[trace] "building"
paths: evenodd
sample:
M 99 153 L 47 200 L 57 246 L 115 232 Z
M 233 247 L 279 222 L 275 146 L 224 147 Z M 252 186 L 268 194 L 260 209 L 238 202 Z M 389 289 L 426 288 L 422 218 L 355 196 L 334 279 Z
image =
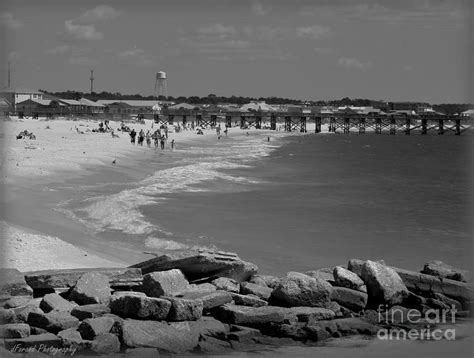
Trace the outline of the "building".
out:
M 429 109 L 431 109 L 431 107 L 428 103 L 414 102 L 389 102 L 388 105 L 388 110 L 393 111 L 413 111 L 418 114 L 419 113 L 424 112 Z
M 135 113 L 149 113 L 153 112 L 153 106 L 159 104 L 160 106 L 173 104 L 174 103 L 169 101 L 147 100 L 97 100 L 95 103 L 104 107 L 108 107 L 110 104 L 114 104 L 113 107 L 116 107 L 116 103 L 123 103 L 134 109 Z
M 16 111 L 21 119 L 24 115 L 31 116 L 37 116 L 40 114 L 46 115 L 53 114 L 64 114 L 68 112 L 67 106 L 65 104 L 55 100 L 47 99 L 27 99 L 23 101 L 16 104 Z
M 242 106 L 241 106 L 239 110 L 245 112 L 260 111 L 264 112 L 271 111 L 278 111 L 273 107 L 269 105 L 264 101 L 253 101 L 251 102 L 246 104 Z
M 469 117 L 474 118 L 474 109 L 471 109 L 467 110 L 461 113 L 461 116 L 464 117 Z
M 36 100 L 40 100 L 44 99 L 43 93 L 39 91 L 23 87 L 10 87 L 0 90 L 0 96 L 6 99 L 15 108 L 17 103 L 22 102 L 29 99 Z
M 0 117 L 4 116 L 8 116 L 9 114 L 13 109 L 13 108 L 11 104 L 7 99 L 0 97 Z

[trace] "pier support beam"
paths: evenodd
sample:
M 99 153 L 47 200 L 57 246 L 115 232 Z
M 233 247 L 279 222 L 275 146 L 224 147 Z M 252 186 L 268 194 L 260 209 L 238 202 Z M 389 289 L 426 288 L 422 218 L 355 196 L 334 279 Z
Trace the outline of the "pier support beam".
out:
M 291 117 L 289 116 L 285 116 L 285 131 L 287 132 L 291 132 Z
M 183 127 L 185 127 L 187 123 L 187 117 L 188 116 L 184 115 L 182 117 L 182 123 Z
M 335 117 L 330 117 L 329 130 L 329 132 L 334 132 L 336 131 L 335 124 L 336 120 Z
M 406 118 L 405 127 L 405 133 L 406 135 L 410 135 L 411 128 L 410 130 L 411 121 L 410 118 Z
M 226 125 L 224 126 L 228 127 L 231 127 L 232 125 L 232 116 L 228 115 L 226 117 Z
M 395 135 L 396 133 L 396 119 L 393 117 L 391 117 L 390 122 L 390 135 Z
M 321 117 L 314 117 L 315 123 L 315 133 L 320 133 L 321 131 L 321 125 L 322 121 Z
M 444 134 L 444 123 L 442 119 L 439 119 L 438 122 L 438 135 L 440 135 Z
M 255 119 L 255 128 L 257 129 L 261 129 L 262 117 L 260 116 L 256 116 Z
M 241 116 L 240 119 L 240 128 L 243 128 L 244 127 L 246 122 L 246 118 L 245 116 Z
M 199 127 L 202 125 L 202 115 L 198 114 L 196 116 L 196 126 Z
M 359 124 L 359 134 L 365 134 L 365 128 L 366 128 L 365 126 L 366 122 L 365 118 L 360 118 L 359 121 L 358 126 Z
M 376 118 L 375 121 L 375 134 L 381 134 L 382 130 L 381 118 L 380 120 L 380 118 Z
M 343 132 L 346 134 L 350 132 L 350 119 L 348 118 L 344 118 L 344 123 Z
M 421 133 L 422 135 L 426 135 L 427 133 L 427 120 L 423 118 L 421 121 L 422 122 L 421 127 L 422 128 Z
M 455 135 L 460 135 L 461 133 L 461 129 L 460 120 L 458 119 L 456 119 L 455 124 Z
M 271 114 L 270 119 L 270 129 L 272 130 L 276 130 L 276 126 L 277 118 L 275 114 Z
M 210 124 L 213 129 L 216 126 L 217 122 L 217 115 L 211 115 L 211 119 Z

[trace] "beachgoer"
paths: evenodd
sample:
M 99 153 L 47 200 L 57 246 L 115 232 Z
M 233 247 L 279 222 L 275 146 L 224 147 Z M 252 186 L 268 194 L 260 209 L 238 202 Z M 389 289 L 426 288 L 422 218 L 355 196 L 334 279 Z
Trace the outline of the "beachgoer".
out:
M 134 144 L 135 144 L 135 138 L 137 134 L 135 130 L 136 129 L 132 129 L 130 133 L 129 132 L 131 139 L 131 143 Z
M 270 137 L 268 135 L 267 140 L 269 143 L 270 141 Z
M 151 134 L 149 129 L 146 134 L 146 142 L 148 147 L 152 146 L 151 145 Z
M 172 139 L 171 144 L 171 150 L 173 150 L 174 149 L 175 141 L 176 140 Z
M 139 133 L 138 142 L 139 145 L 143 146 L 143 143 L 145 135 L 143 129 L 141 129 Z
M 164 150 L 165 142 L 165 136 L 162 136 L 160 140 L 160 146 L 162 150 Z

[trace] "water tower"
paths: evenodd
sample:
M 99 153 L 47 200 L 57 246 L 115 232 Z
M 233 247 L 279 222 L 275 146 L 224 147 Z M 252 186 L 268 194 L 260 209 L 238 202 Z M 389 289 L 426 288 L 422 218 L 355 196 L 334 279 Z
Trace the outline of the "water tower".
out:
M 166 74 L 164 71 L 160 71 L 156 74 L 155 89 L 155 97 L 158 98 L 162 97 L 167 98 L 167 83 Z

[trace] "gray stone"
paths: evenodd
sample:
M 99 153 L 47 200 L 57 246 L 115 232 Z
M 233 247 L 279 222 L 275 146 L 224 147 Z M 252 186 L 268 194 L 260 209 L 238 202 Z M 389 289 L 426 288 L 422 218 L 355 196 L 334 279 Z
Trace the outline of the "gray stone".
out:
M 130 348 L 125 350 L 125 357 L 128 358 L 155 358 L 159 356 L 159 351 L 155 348 Z
M 171 307 L 171 302 L 168 300 L 160 298 L 150 297 L 132 294 L 132 295 L 121 294 L 117 296 L 113 295 L 110 304 L 111 312 L 122 317 L 163 320 L 167 318 Z
M 403 302 L 403 306 L 404 306 L 417 309 L 421 307 L 422 305 L 426 305 L 426 298 L 425 298 L 414 293 L 410 291 L 409 292 L 407 298 L 406 296 Z
M 453 307 L 457 310 L 459 311 L 463 310 L 461 303 L 458 301 L 450 298 L 440 293 L 434 293 L 434 298 L 439 301 L 442 302 L 451 308 Z
M 233 293 L 231 293 L 231 296 L 236 305 L 241 305 L 255 307 L 267 306 L 268 302 L 254 295 L 244 295 Z
M 147 295 L 152 297 L 171 296 L 175 295 L 187 290 L 190 287 L 188 282 L 181 271 L 178 269 L 174 269 L 165 271 L 158 272 L 154 272 L 144 275 L 143 280 L 143 290 Z
M 24 275 L 17 270 L 13 269 L 0 268 L 0 301 L 8 300 L 12 296 L 32 296 L 33 292 L 32 288 L 28 285 L 25 280 Z
M 232 302 L 232 297 L 230 293 L 225 291 L 215 291 L 213 292 L 187 292 L 183 294 L 180 298 L 195 300 L 200 300 L 203 304 L 203 311 L 205 312 L 222 305 L 228 303 Z
M 68 312 L 52 311 L 48 313 L 37 313 L 33 312 L 29 313 L 27 323 L 31 326 L 42 328 L 52 333 L 56 333 L 62 330 L 69 328 L 73 328 L 79 326 L 79 320 L 75 317 L 71 316 Z
M 83 339 L 92 340 L 97 336 L 103 334 L 111 332 L 112 327 L 115 322 L 113 318 L 109 317 L 100 317 L 98 318 L 94 318 L 86 319 L 79 324 L 78 330 L 81 335 Z
M 249 282 L 257 284 L 260 284 L 269 287 L 274 289 L 280 282 L 281 278 L 271 275 L 267 275 L 255 274 L 257 275 L 252 275 L 250 279 L 249 278 Z
M 36 298 L 27 303 L 26 305 L 14 308 L 13 311 L 18 322 L 27 322 L 28 316 L 31 312 L 40 313 L 44 313 L 44 311 L 39 307 L 42 299 L 40 298 Z
M 88 340 L 84 340 L 79 332 L 75 328 L 71 328 L 59 332 L 57 335 L 61 340 L 63 346 L 68 347 L 72 350 L 81 351 L 90 350 L 91 348 L 92 342 Z
M 27 305 L 32 299 L 32 297 L 30 296 L 13 296 L 4 303 L 3 307 L 7 309 L 12 308 L 16 308 L 18 307 Z
M 120 352 L 120 342 L 118 338 L 113 334 L 109 333 L 105 333 L 97 336 L 95 338 L 91 343 L 91 350 L 96 353 L 101 354 L 105 354 L 116 353 Z
M 356 274 L 340 266 L 336 266 L 333 273 L 335 286 L 339 286 L 367 293 L 367 289 L 365 284 L 361 278 Z
M 88 304 L 90 305 L 77 306 L 72 309 L 71 314 L 77 318 L 82 321 L 83 320 L 89 318 L 96 318 L 102 316 L 107 313 L 110 313 L 111 311 L 109 307 L 103 304 Z
M 211 283 L 203 283 L 201 284 L 190 284 L 188 288 L 184 291 L 181 291 L 182 294 L 188 292 L 214 292 L 217 290 L 216 286 Z
M 271 297 L 272 299 L 285 305 L 294 306 L 325 307 L 330 301 L 330 295 L 333 287 L 328 283 L 326 281 L 311 277 L 307 275 L 295 272 L 289 272 L 285 278 L 281 282 L 274 290 Z
M 20 323 L 13 323 L 15 324 L 10 324 L 0 325 L 0 337 L 3 338 L 24 338 L 29 336 L 30 334 L 30 327 L 28 324 Z
M 291 316 L 293 315 L 296 316 L 299 322 L 309 322 L 315 320 L 326 320 L 335 318 L 335 314 L 332 310 L 324 308 L 318 307 L 291 307 L 288 311 L 288 315 Z
M 263 278 L 258 275 L 252 275 L 248 281 L 250 283 L 251 283 L 264 287 L 268 287 L 266 282 Z
M 81 276 L 71 291 L 70 295 L 70 299 L 80 304 L 109 304 L 111 293 L 108 277 L 102 274 L 93 272 L 89 272 Z
M 289 315 L 288 308 L 273 306 L 252 307 L 246 306 L 239 306 L 231 304 L 227 304 L 218 308 L 215 313 L 216 318 L 222 322 L 247 326 L 258 326 L 267 324 L 271 322 L 280 323 L 284 321 Z
M 356 259 L 350 259 L 348 263 L 348 270 L 356 274 L 360 277 L 362 277 L 362 269 L 365 263 L 365 261 L 364 260 Z M 378 260 L 374 262 L 376 262 L 382 265 L 386 265 L 385 264 L 384 260 Z
M 212 337 L 204 336 L 200 337 L 198 345 L 199 350 L 203 353 L 208 354 L 219 354 L 231 349 L 231 345 L 227 342 L 223 340 Z
M 18 351 L 24 351 L 30 348 L 36 348 L 40 346 L 52 348 L 57 348 L 61 347 L 61 339 L 54 334 L 50 333 L 45 333 L 47 334 L 34 335 L 24 338 L 4 339 L 5 348 L 11 351 L 14 347 Z
M 16 321 L 15 311 L 12 309 L 8 309 L 0 308 L 0 324 L 2 324 L 15 323 Z
M 41 334 L 50 333 L 46 330 L 38 327 L 30 327 L 30 334 L 33 335 L 37 335 Z
M 336 302 L 342 306 L 346 307 L 355 312 L 359 312 L 365 308 L 367 304 L 368 297 L 367 293 L 366 293 L 348 288 L 342 287 L 334 287 L 331 296 L 331 300 Z
M 70 288 L 75 286 L 80 277 L 87 273 L 93 272 L 107 276 L 111 287 L 121 287 L 126 288 L 141 286 L 142 282 L 142 277 L 141 270 L 137 268 L 89 268 L 85 269 L 74 269 L 52 270 L 33 271 L 25 273 L 25 281 L 34 289 L 47 289 Z
M 334 268 L 322 268 L 315 270 L 307 271 L 305 274 L 311 277 L 317 278 L 321 280 L 323 280 L 331 284 L 335 283 L 334 282 L 334 278 L 333 274 Z
M 402 279 L 407 288 L 411 291 L 422 294 L 424 296 L 430 297 L 435 293 L 440 293 L 461 302 L 464 309 L 469 309 L 469 303 L 474 296 L 474 291 L 472 287 L 466 283 L 461 282 L 448 279 L 442 279 L 436 276 L 429 275 L 403 269 L 392 267 Z
M 180 354 L 191 350 L 198 346 L 199 338 L 199 333 L 191 329 L 188 322 L 176 322 L 172 324 L 160 321 L 142 321 L 127 319 L 123 321 L 122 329 L 123 335 L 123 341 L 126 346 L 130 348 L 141 347 L 152 347 L 156 348 L 161 352 Z
M 225 277 L 219 277 L 211 282 L 217 289 L 218 290 L 222 290 L 235 293 L 239 293 L 240 291 L 240 283 L 232 279 Z
M 362 274 L 361 276 L 367 287 L 369 298 L 369 303 L 372 305 L 383 304 L 394 305 L 402 303 L 404 299 L 408 296 L 408 290 L 401 278 L 394 269 L 376 262 L 368 260 L 365 263 L 362 269 Z
M 453 267 L 441 261 L 435 260 L 436 261 L 431 261 L 425 264 L 423 270 L 420 272 L 429 275 L 437 276 L 441 278 L 445 278 L 457 281 L 466 282 L 468 279 L 468 271 Z
M 44 312 L 57 311 L 71 312 L 76 305 L 70 302 L 59 295 L 55 293 L 47 294 L 43 297 L 40 303 L 40 307 Z
M 243 261 L 234 253 L 216 251 L 188 249 L 190 250 L 183 250 L 160 256 L 132 266 L 132 267 L 141 268 L 143 273 L 146 274 L 150 272 L 174 269 L 181 269 L 188 279 L 192 281 L 204 278 L 219 277 L 226 277 L 234 279 L 239 282 L 245 281 L 251 276 L 257 273 L 258 267 L 251 263 Z
M 168 318 L 169 321 L 188 321 L 197 320 L 202 317 L 203 308 L 203 304 L 202 300 L 186 299 L 172 297 L 166 298 L 171 301 L 171 307 L 169 311 Z
M 226 335 L 229 330 L 229 326 L 212 317 L 208 316 L 202 316 L 199 320 L 193 321 L 188 322 L 190 330 L 196 334 L 201 336 L 208 336 L 223 339 Z
M 242 282 L 240 286 L 241 288 L 241 294 L 252 294 L 266 301 L 269 299 L 273 291 L 274 290 L 268 287 L 255 284 L 248 282 Z
M 231 341 L 238 341 L 240 342 L 249 341 L 256 337 L 260 336 L 263 334 L 257 329 L 252 328 L 236 325 L 231 325 L 229 334 L 228 332 L 227 335 L 227 339 Z

